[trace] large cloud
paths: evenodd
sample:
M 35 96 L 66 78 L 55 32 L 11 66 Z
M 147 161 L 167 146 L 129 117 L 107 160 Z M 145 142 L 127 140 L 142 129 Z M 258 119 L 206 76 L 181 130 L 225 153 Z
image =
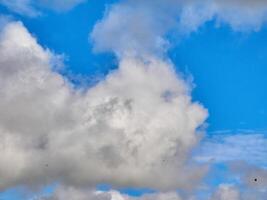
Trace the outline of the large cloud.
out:
M 120 60 L 119 69 L 109 75 L 102 81 L 94 87 L 87 90 L 74 90 L 71 84 L 60 75 L 52 70 L 55 57 L 52 53 L 38 45 L 36 41 L 19 22 L 13 22 L 6 25 L 0 35 L 0 155 L 0 190 L 20 185 L 35 185 L 41 183 L 62 182 L 67 185 L 84 186 L 94 186 L 98 183 L 109 183 L 115 186 L 129 186 L 148 187 L 165 189 L 180 188 L 192 188 L 201 178 L 205 169 L 192 164 L 188 165 L 190 151 L 198 141 L 197 128 L 201 126 L 207 115 L 206 110 L 200 105 L 191 101 L 189 85 L 176 75 L 170 63 L 150 57 L 144 60 L 133 57 L 125 57 Z
M 216 0 L 214 1 L 208 0 L 128 0 L 111 6 L 107 11 L 103 19 L 97 23 L 91 35 L 94 42 L 96 51 L 114 51 L 119 55 L 126 54 L 161 54 L 167 50 L 170 45 L 165 36 L 174 33 L 175 37 L 195 31 L 206 22 L 212 20 L 216 20 L 218 24 L 227 23 L 236 31 L 247 31 L 252 30 L 256 31 L 267 21 L 267 3 L 263 0 L 233 0 Z

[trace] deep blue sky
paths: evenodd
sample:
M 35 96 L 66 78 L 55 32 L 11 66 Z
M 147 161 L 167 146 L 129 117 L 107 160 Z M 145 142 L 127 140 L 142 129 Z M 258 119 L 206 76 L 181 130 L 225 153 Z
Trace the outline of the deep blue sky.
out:
M 214 28 L 214 23 L 210 22 L 201 28 L 199 32 L 193 34 L 178 45 L 170 53 L 172 58 L 180 70 L 188 70 L 193 76 L 196 87 L 193 93 L 194 98 L 202 103 L 208 108 L 210 115 L 208 122 L 210 126 L 209 131 L 228 129 L 232 130 L 241 129 L 267 129 L 267 104 L 266 100 L 267 94 L 267 81 L 266 77 L 267 73 L 267 43 L 266 39 L 267 29 L 263 28 L 260 32 L 254 33 L 235 33 L 228 27 Z

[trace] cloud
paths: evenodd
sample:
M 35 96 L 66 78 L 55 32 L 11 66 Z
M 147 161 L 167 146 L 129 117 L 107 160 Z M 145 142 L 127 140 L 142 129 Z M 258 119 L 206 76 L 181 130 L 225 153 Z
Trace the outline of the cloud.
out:
M 174 37 L 186 35 L 197 30 L 201 26 L 207 22 L 212 20 L 216 21 L 218 25 L 223 24 L 227 24 L 231 26 L 234 31 L 258 31 L 266 21 L 267 7 L 266 1 L 262 0 L 252 1 L 254 0 L 237 0 L 233 1 L 229 0 L 217 0 L 213 1 L 209 0 L 149 0 L 145 1 L 141 0 L 127 0 L 108 7 L 104 17 L 95 26 L 91 34 L 91 38 L 95 45 L 95 52 L 108 51 L 115 51 L 116 55 L 129 54 L 136 54 L 141 55 L 152 54 L 163 55 L 171 45 L 166 36 L 174 35 Z
M 117 187 L 146 187 L 163 190 L 192 190 L 198 185 L 207 169 L 204 165 L 197 165 L 191 158 L 191 151 L 199 142 L 198 128 L 202 126 L 207 116 L 207 110 L 197 102 L 192 102 L 190 84 L 177 75 L 172 64 L 164 55 L 170 45 L 166 36 L 171 31 L 181 34 L 188 34 L 210 20 L 215 20 L 219 23 L 228 23 L 235 30 L 257 30 L 265 20 L 265 2 L 216 1 L 212 2 L 161 0 L 151 1 L 129 0 L 110 7 L 102 20 L 97 23 L 91 35 L 94 42 L 96 51 L 114 51 L 118 57 L 120 67 L 90 89 L 74 89 L 73 85 L 61 75 L 53 70 L 57 55 L 39 45 L 20 22 L 5 21 L 3 29 L 0 34 L 0 151 L 0 191 L 17 186 L 33 186 L 57 182 L 61 185 L 52 196 L 42 198 L 55 200 L 68 199 L 93 199 L 126 200 L 137 199 L 114 191 L 104 192 L 82 189 L 93 188 L 100 183 L 107 183 Z M 241 135 L 217 137 L 205 142 L 198 160 L 214 158 L 220 162 L 241 159 L 263 165 L 266 165 L 266 138 L 261 134 Z M 241 179 L 245 184 L 246 191 L 241 195 L 237 188 L 222 184 L 210 199 L 240 200 L 259 199 L 266 194 L 265 185 L 265 171 L 256 170 L 253 174 Z M 139 198 L 145 200 L 182 199 L 175 193 L 157 193 L 143 196 Z M 62 6 L 53 0 L 53 6 L 47 1 L 41 5 L 64 10 L 74 6 L 75 2 Z M 253 190 L 249 189 L 250 179 L 255 176 L 262 177 Z M 30 1 L 25 2 L 24 6 L 35 10 Z M 254 16 L 255 9 L 260 12 Z
M 214 185 L 208 186 L 211 188 L 216 185 L 219 184 L 213 193 L 210 197 L 205 199 L 214 200 L 253 200 L 257 199 L 262 200 L 266 198 L 267 192 L 267 172 L 266 168 L 263 168 L 256 165 L 252 165 L 247 163 L 248 162 L 234 160 L 234 161 L 224 163 L 228 169 L 224 171 L 223 175 L 224 179 L 222 182 L 221 175 L 217 174 L 213 172 L 212 176 L 216 177 L 217 179 Z M 207 195 L 210 191 L 206 190 Z
M 197 196 L 182 197 L 176 192 L 165 192 L 150 193 L 135 197 L 120 193 L 120 192 L 115 190 L 105 191 L 99 191 L 91 189 L 70 187 L 60 185 L 52 194 L 49 194 L 37 197 L 33 200 L 63 200 L 67 199 L 84 200 L 190 200 L 203 199 Z M 207 195 L 204 199 L 213 200 L 253 200 L 257 199 L 258 200 L 262 200 L 266 197 L 267 191 L 259 190 L 252 189 L 248 187 L 247 188 L 235 186 L 231 184 L 220 184 L 211 195 Z
M 96 24 L 90 36 L 93 43 L 95 52 L 103 52 L 107 51 L 114 52 L 120 60 L 129 57 L 141 58 L 145 60 L 149 57 L 155 57 L 160 60 L 164 60 L 171 45 L 173 39 L 179 39 L 192 33 L 198 31 L 199 27 L 210 21 L 214 22 L 215 26 L 228 26 L 234 31 L 248 32 L 253 31 L 258 31 L 266 23 L 267 5 L 266 1 L 234 0 L 213 0 L 149 0 L 145 1 L 141 0 L 126 0 L 112 5 L 108 7 L 103 18 Z M 266 165 L 266 137 L 262 134 L 255 134 L 247 135 L 240 134 L 236 135 L 218 136 L 203 142 L 200 152 L 195 159 L 204 161 L 227 162 L 237 160 L 242 160 L 259 165 Z M 211 198 L 212 199 L 247 200 L 250 193 L 248 186 L 244 192 L 247 196 L 241 195 L 239 186 L 221 185 Z M 254 199 L 261 199 L 254 197 L 259 197 L 262 193 L 257 190 L 253 190 L 253 194 Z
M 238 190 L 234 187 L 230 185 L 223 185 L 223 184 L 219 186 L 217 190 L 212 196 L 210 200 L 241 200 L 240 198 L 240 194 Z
M 265 191 L 267 195 L 267 172 L 266 168 L 262 168 L 258 166 L 254 165 L 251 165 L 244 162 L 234 162 L 230 164 L 231 170 L 231 171 L 239 176 L 241 180 L 241 183 L 246 187 L 250 189 L 260 190 L 261 191 Z
M 33 7 L 32 2 L 31 0 L 0 0 L 0 6 L 1 4 L 5 6 L 10 10 L 13 12 L 23 15 L 25 15 L 31 17 L 38 16 L 40 13 Z
M 30 0 L 0 0 L 0 6 L 1 4 L 5 6 L 10 10 L 15 13 L 31 17 L 35 17 L 41 15 L 41 13 L 40 9 L 42 8 L 46 8 L 51 9 L 57 11 L 67 11 L 71 9 L 77 5 L 85 1 L 86 0 L 36 0 L 38 1 Z
M 119 193 L 121 192 L 111 190 L 106 192 L 100 191 L 91 190 L 79 189 L 71 187 L 67 187 L 61 186 L 51 195 L 37 198 L 39 200 L 63 200 L 67 199 L 84 200 L 182 200 L 176 192 L 163 193 L 147 194 L 140 197 L 131 197 L 127 195 L 123 194 Z
M 250 0 L 233 0 L 235 1 L 229 0 L 219 0 L 211 1 L 207 0 L 202 2 L 198 1 L 192 1 L 184 7 L 187 8 L 183 10 L 182 14 L 184 14 L 184 22 L 189 22 L 190 26 L 186 28 L 190 31 L 195 31 L 199 26 L 212 19 L 215 19 L 219 24 L 224 23 L 229 24 L 234 31 L 258 31 L 261 27 L 267 20 L 266 16 L 267 12 L 267 5 L 266 1 L 262 0 L 258 0 L 254 1 Z
M 118 187 L 123 186 L 132 186 L 157 188 L 169 190 L 178 188 L 183 189 L 191 189 L 198 184 L 207 168 L 196 165 L 190 159 L 190 152 L 198 142 L 199 136 L 197 129 L 201 127 L 207 116 L 207 111 L 198 103 L 192 102 L 190 94 L 190 86 L 180 76 L 176 74 L 171 63 L 151 56 L 145 60 L 134 57 L 125 57 L 120 60 L 119 69 L 111 73 L 102 81 L 92 88 L 81 90 L 74 89 L 73 85 L 59 74 L 53 71 L 53 61 L 56 57 L 50 51 L 41 47 L 20 22 L 10 22 L 2 30 L 0 36 L 0 141 L 0 189 L 2 190 L 16 186 L 31 186 L 56 182 L 77 187 L 82 186 L 94 186 L 99 183 L 108 183 Z
M 52 194 L 42 196 L 34 198 L 37 200 L 63 200 L 67 199 L 82 200 L 124 200 L 124 198 L 119 193 L 111 191 L 109 192 L 101 192 L 93 190 L 79 189 L 71 187 L 67 187 L 61 186 L 60 187 L 56 189 L 56 191 Z
M 39 0 L 37 1 L 38 6 L 43 6 L 43 7 L 51 9 L 57 11 L 66 11 L 70 10 L 81 3 L 85 2 L 87 0 Z
M 211 161 L 216 162 L 225 162 L 238 161 L 236 160 L 242 161 L 259 166 L 267 166 L 267 161 L 266 159 L 267 155 L 267 151 L 266 147 L 267 143 L 267 139 L 264 133 L 250 132 L 241 132 L 237 134 L 232 134 L 232 132 L 221 134 L 215 134 L 210 137 L 203 140 L 197 153 L 195 159 L 201 162 L 207 162 Z
M 267 195 L 267 172 L 266 168 L 262 168 L 258 166 L 248 164 L 244 162 L 240 162 L 236 161 L 231 163 L 230 164 L 230 173 L 234 174 L 237 178 L 238 181 L 237 186 L 239 186 L 239 188 L 241 200 L 265 199 Z

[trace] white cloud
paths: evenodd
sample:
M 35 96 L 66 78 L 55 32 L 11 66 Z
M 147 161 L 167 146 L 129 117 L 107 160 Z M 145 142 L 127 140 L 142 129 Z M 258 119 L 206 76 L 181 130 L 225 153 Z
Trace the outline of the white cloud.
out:
M 174 33 L 176 37 L 193 32 L 208 21 L 215 20 L 219 24 L 228 24 L 236 31 L 258 31 L 266 21 L 267 5 L 266 1 L 262 0 L 237 0 L 233 1 L 229 0 L 167 0 L 127 0 L 116 4 L 108 8 L 103 19 L 96 24 L 91 36 L 92 40 L 95 45 L 95 51 L 115 51 L 118 55 L 127 54 L 138 54 L 139 56 L 145 54 L 164 54 L 170 45 L 166 37 L 167 34 Z
M 227 23 L 235 30 L 258 30 L 265 21 L 266 5 L 263 1 L 218 1 L 134 0 L 130 0 L 111 6 L 103 20 L 96 25 L 92 34 L 96 51 L 114 51 L 119 57 L 119 68 L 94 87 L 84 91 L 75 90 L 72 85 L 59 74 L 53 71 L 52 61 L 56 57 L 48 50 L 43 49 L 20 23 L 14 22 L 7 24 L 0 34 L 0 150 L 0 190 L 20 185 L 26 186 L 58 182 L 67 186 L 61 186 L 51 198 L 56 200 L 67 199 L 107 199 L 111 200 L 136 199 L 114 192 L 102 193 L 80 189 L 105 182 L 117 186 L 149 187 L 169 190 L 174 189 L 192 189 L 201 179 L 207 168 L 196 165 L 190 159 L 190 152 L 198 142 L 197 128 L 203 124 L 207 116 L 207 112 L 200 104 L 192 102 L 190 94 L 190 87 L 181 77 L 177 76 L 170 62 L 161 58 L 170 45 L 165 37 L 171 30 L 184 35 L 196 30 L 207 21 L 214 19 L 221 23 Z M 32 16 L 38 15 L 38 7 L 43 6 L 57 10 L 67 10 L 82 1 L 40 1 L 36 4 L 29 0 L 19 1 L 10 1 L 0 0 L 0 2 L 15 12 Z M 245 157 L 239 149 L 251 145 L 251 149 L 255 149 L 255 140 L 265 143 L 261 135 L 245 138 L 246 142 L 242 143 L 243 136 L 238 138 L 239 142 L 233 150 L 231 146 L 237 138 L 228 138 L 225 145 L 213 147 L 213 143 L 203 147 L 213 151 L 212 156 L 222 161 Z M 221 185 L 212 198 L 216 199 L 238 200 L 240 196 L 238 191 L 231 186 Z M 142 196 L 141 199 L 177 200 L 181 198 L 175 193 L 162 193 Z M 249 156 L 263 161 L 262 155 L 267 152 L 261 147 Z
M 236 186 L 231 186 L 232 190 L 235 190 L 238 194 L 239 192 L 239 199 L 242 200 L 253 200 L 257 199 L 262 200 L 266 198 L 267 194 L 267 170 L 254 165 L 250 165 L 245 162 L 240 162 L 234 161 L 236 162 L 232 162 L 229 166 L 230 167 L 229 174 L 236 177 Z
M 248 187 L 238 187 L 233 185 L 225 184 L 220 184 L 214 193 L 211 197 L 210 200 L 257 200 L 261 200 L 265 199 L 267 194 L 267 190 L 263 190 L 255 189 L 255 187 L 253 185 L 252 188 Z
M 69 199 L 74 200 L 124 200 L 124 198 L 119 193 L 111 191 L 109 192 L 101 192 L 93 190 L 87 189 L 79 189 L 72 187 L 67 187 L 61 186 L 56 189 L 56 191 L 52 193 L 54 194 L 50 194 L 34 198 L 36 200 L 65 200 Z
M 267 166 L 267 159 L 266 161 L 267 153 L 267 149 L 266 147 L 267 143 L 267 139 L 264 133 L 250 132 L 241 132 L 237 134 L 234 134 L 230 131 L 229 133 L 217 134 L 213 134 L 213 136 L 204 140 L 201 145 L 196 155 L 195 159 L 202 162 L 210 162 L 208 161 L 219 162 L 242 161 L 259 166 Z
M 178 194 L 173 192 L 166 193 L 162 193 L 146 194 L 140 197 L 131 197 L 127 195 L 121 193 L 117 191 L 106 191 L 108 192 L 90 190 L 73 188 L 74 187 L 67 187 L 61 186 L 51 195 L 44 197 L 37 198 L 37 199 L 42 200 L 64 200 L 68 199 L 77 200 L 182 200 Z
M 123 194 L 118 191 L 114 190 L 106 191 L 99 191 L 91 189 L 85 188 L 79 188 L 63 186 L 59 186 L 53 193 L 49 194 L 43 195 L 33 198 L 35 200 L 63 200 L 67 199 L 80 200 L 196 200 L 200 199 L 219 200 L 262 200 L 266 198 L 267 190 L 256 190 L 252 185 L 252 189 L 248 187 L 240 187 L 229 184 L 220 184 L 211 195 L 206 194 L 204 198 L 202 198 L 199 196 L 195 195 L 188 197 L 184 197 L 180 196 L 177 192 L 167 192 L 149 193 L 136 197 Z
M 250 165 L 244 162 L 233 162 L 230 166 L 231 172 L 239 176 L 242 184 L 243 184 L 244 187 L 248 188 L 246 189 L 254 190 L 252 189 L 257 190 L 262 192 L 266 192 L 264 193 L 267 194 L 267 172 L 266 168 L 261 168 L 258 166 L 254 165 Z
M 35 17 L 41 14 L 40 8 L 46 8 L 51 9 L 57 11 L 66 11 L 71 9 L 77 5 L 85 1 L 86 0 L 35 0 L 37 1 L 31 0 L 0 0 L 0 4 L 4 5 L 5 6 L 10 10 L 13 12 L 31 17 Z
M 104 16 L 95 26 L 90 36 L 94 44 L 94 50 L 97 52 L 110 51 L 115 53 L 119 58 L 123 59 L 129 56 L 134 56 L 145 59 L 149 56 L 155 56 L 161 60 L 170 46 L 169 37 L 173 32 L 175 37 L 184 36 L 196 31 L 208 21 L 214 21 L 216 26 L 227 25 L 235 31 L 257 31 L 266 23 L 267 7 L 266 1 L 260 0 L 253 1 L 251 0 L 213 0 L 149 0 L 145 1 L 141 0 L 126 0 L 108 7 Z M 245 135 L 241 135 L 230 136 L 219 138 L 214 138 L 205 142 L 197 159 L 206 161 L 211 160 L 221 162 L 237 160 L 243 160 L 260 165 L 266 165 L 266 138 L 261 134 Z M 212 199 L 225 199 L 230 200 L 249 199 L 240 195 L 238 190 L 231 186 L 221 185 L 213 196 Z M 255 194 L 259 194 L 258 190 Z
M 239 191 L 237 189 L 230 185 L 220 185 L 217 190 L 213 195 L 211 198 L 211 200 L 241 200 Z
M 33 6 L 32 4 L 32 0 L 0 0 L 0 4 L 1 4 L 5 6 L 10 10 L 16 13 L 29 16 L 32 17 L 36 16 L 40 14 Z
M 205 168 L 187 163 L 190 151 L 198 142 L 197 128 L 202 125 L 208 113 L 200 104 L 191 102 L 190 87 L 174 71 L 172 66 L 169 62 L 147 57 L 146 61 L 132 57 L 124 57 L 120 62 L 118 70 L 110 74 L 102 81 L 94 87 L 86 91 L 74 90 L 71 84 L 59 74 L 51 70 L 51 62 L 54 56 L 49 50 L 44 50 L 19 22 L 13 22 L 6 25 L 0 35 L 0 155 L 0 190 L 20 185 L 37 185 L 42 183 L 61 182 L 67 185 L 82 186 L 94 186 L 98 183 L 108 183 L 118 186 L 129 186 L 148 187 L 165 189 L 180 188 L 191 188 L 195 186 L 204 174 Z

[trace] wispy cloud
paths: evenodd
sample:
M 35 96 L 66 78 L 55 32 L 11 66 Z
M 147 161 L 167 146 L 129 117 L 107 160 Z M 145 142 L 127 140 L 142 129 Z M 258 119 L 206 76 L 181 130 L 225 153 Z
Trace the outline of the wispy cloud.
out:
M 84 0 L 35 0 L 0 0 L 0 4 L 4 5 L 5 6 L 11 11 L 18 14 L 24 15 L 30 17 L 35 17 L 41 15 L 42 11 L 39 9 L 44 8 L 51 9 L 57 11 L 66 11 L 71 9 L 80 3 L 86 1 Z
M 221 162 L 238 161 L 236 160 L 243 161 L 260 166 L 267 166 L 267 137 L 265 132 L 260 132 L 262 133 L 246 130 L 239 130 L 239 133 L 233 133 L 232 131 L 212 133 L 210 137 L 205 139 L 200 146 L 199 151 L 196 156 L 196 160 L 204 162 Z

